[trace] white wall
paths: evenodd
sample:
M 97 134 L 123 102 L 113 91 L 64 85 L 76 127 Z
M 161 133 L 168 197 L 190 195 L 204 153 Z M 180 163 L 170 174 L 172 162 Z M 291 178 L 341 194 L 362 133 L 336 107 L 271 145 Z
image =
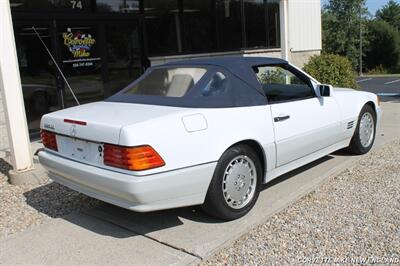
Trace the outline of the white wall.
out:
M 321 24 L 321 4 L 320 0 L 288 0 L 288 6 L 289 34 L 289 49 L 293 52 L 314 51 L 322 49 Z

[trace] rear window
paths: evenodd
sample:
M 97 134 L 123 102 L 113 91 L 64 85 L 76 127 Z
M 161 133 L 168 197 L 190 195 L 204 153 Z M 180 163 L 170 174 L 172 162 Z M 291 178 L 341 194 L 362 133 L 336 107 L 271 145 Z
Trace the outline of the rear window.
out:
M 174 67 L 169 68 L 157 68 L 150 71 L 143 79 L 126 90 L 123 94 L 143 95 L 147 95 L 171 97 L 181 97 L 185 95 L 203 76 L 207 70 L 204 68 Z

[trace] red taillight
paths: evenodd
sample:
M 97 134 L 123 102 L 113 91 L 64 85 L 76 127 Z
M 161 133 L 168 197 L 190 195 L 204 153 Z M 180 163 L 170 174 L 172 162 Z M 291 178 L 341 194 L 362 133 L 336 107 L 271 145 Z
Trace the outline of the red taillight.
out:
M 161 157 L 152 147 L 147 145 L 143 146 L 131 147 L 126 147 L 108 144 L 104 144 L 104 164 L 115 167 L 136 171 L 146 170 L 163 166 L 166 165 L 164 161 Z
M 42 142 L 45 148 L 51 149 L 55 151 L 58 151 L 58 148 L 56 139 L 56 135 L 55 133 L 43 130 L 41 130 L 40 134 Z

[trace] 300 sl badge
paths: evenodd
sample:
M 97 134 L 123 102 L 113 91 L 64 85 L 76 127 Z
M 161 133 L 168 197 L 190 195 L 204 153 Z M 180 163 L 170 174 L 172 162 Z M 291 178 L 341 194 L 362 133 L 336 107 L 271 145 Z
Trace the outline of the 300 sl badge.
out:
M 44 128 L 48 129 L 55 130 L 55 126 L 53 124 L 49 124 L 45 123 L 44 126 Z

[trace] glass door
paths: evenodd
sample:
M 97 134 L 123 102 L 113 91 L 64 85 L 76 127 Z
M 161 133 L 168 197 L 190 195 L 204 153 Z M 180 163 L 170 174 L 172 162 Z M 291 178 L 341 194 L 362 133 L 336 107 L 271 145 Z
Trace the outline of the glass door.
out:
M 137 20 L 105 20 L 99 21 L 91 21 L 83 23 L 58 23 L 58 44 L 61 56 L 60 60 L 64 74 L 80 103 L 84 103 L 102 100 L 122 89 L 133 80 L 139 77 L 142 72 L 142 60 L 139 37 L 139 29 Z M 65 108 L 76 105 L 73 96 L 64 82 L 65 100 Z
M 142 61 L 139 37 L 139 32 L 138 23 L 132 19 L 128 21 L 112 22 L 107 22 L 105 25 L 105 41 L 107 68 L 105 80 L 105 85 L 108 96 L 113 94 L 122 89 L 131 82 L 140 76 L 142 72 Z
M 102 100 L 104 99 L 104 91 L 102 71 L 103 65 L 103 58 L 101 52 L 101 31 L 98 25 L 91 23 L 66 23 L 60 22 L 58 26 L 57 40 L 60 53 L 60 60 L 64 74 L 70 86 L 80 103 L 84 103 Z M 64 106 L 68 107 L 76 105 L 76 101 L 64 80 Z
M 31 136 L 38 135 L 40 124 L 40 120 L 42 115 L 49 112 L 54 111 L 60 108 L 59 101 L 59 95 L 56 84 L 58 74 L 54 64 L 46 50 L 45 45 L 53 53 L 52 43 L 53 29 L 50 27 L 51 23 L 21 22 L 23 23 L 15 23 L 14 29 L 19 67 L 21 78 L 22 88 L 29 131 Z M 43 40 L 44 44 L 40 41 L 40 37 Z

